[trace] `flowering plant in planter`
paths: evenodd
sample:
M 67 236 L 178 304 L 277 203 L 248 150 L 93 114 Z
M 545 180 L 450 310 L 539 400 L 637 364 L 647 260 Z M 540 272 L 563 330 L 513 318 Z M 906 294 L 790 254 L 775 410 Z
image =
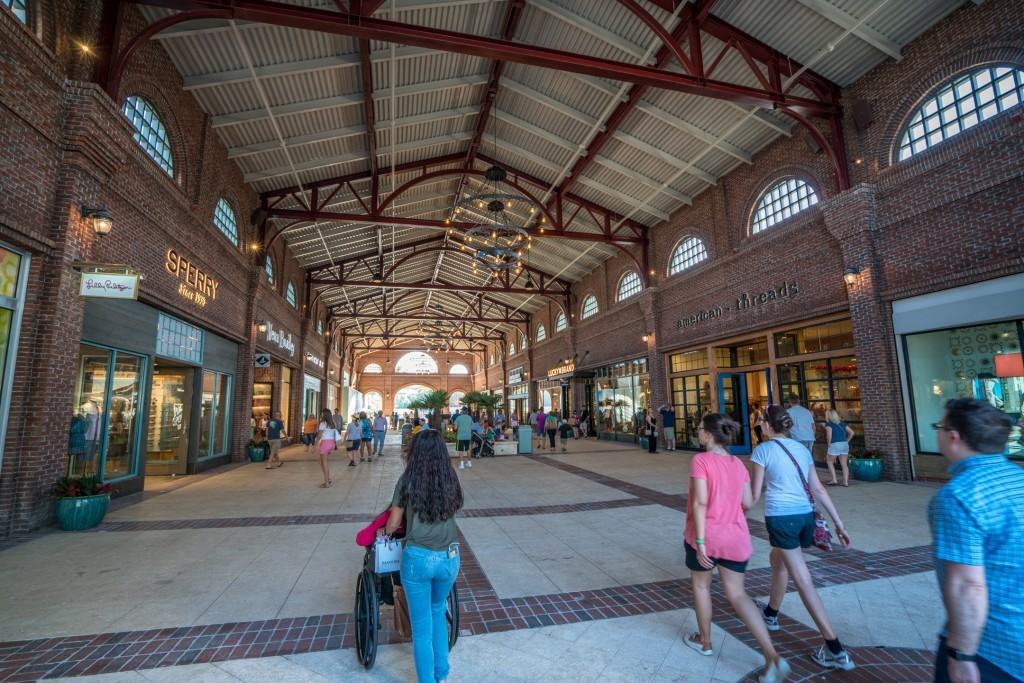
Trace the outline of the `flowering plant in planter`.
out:
M 880 480 L 882 475 L 884 454 L 880 451 L 873 449 L 866 449 L 861 452 L 849 458 L 850 470 L 853 476 L 857 479 L 865 481 L 876 481 Z
M 64 477 L 55 484 L 53 491 L 54 495 L 59 498 L 72 498 L 116 493 L 115 489 L 110 483 L 102 483 L 97 476 L 86 476 L 81 478 L 70 477 Z
M 55 516 L 60 528 L 67 531 L 83 530 L 97 526 L 106 514 L 111 494 L 115 492 L 114 487 L 107 483 L 102 483 L 97 476 L 86 476 L 81 478 L 65 477 L 57 481 L 52 492 L 56 497 Z

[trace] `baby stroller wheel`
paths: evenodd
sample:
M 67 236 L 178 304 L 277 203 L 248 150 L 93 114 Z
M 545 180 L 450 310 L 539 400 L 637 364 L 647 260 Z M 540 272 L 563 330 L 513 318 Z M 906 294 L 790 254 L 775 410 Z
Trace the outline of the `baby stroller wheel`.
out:
M 355 601 L 354 620 L 357 656 L 361 664 L 368 670 L 374 666 L 377 649 L 379 617 L 379 599 L 375 574 L 365 568 L 360 574 L 358 580 Z
M 458 638 L 460 625 L 459 603 L 457 583 L 454 583 L 446 601 L 446 620 L 448 628 L 448 641 L 450 650 L 453 648 Z

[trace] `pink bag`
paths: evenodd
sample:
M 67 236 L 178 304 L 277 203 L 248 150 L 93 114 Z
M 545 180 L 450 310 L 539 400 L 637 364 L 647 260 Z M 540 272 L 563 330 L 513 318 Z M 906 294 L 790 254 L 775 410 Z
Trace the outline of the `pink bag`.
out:
M 356 544 L 363 547 L 368 547 L 374 544 L 377 530 L 385 527 L 390 514 L 390 508 L 383 512 L 371 522 L 368 526 L 356 533 Z M 404 535 L 404 528 L 399 528 L 393 536 L 400 537 Z
M 808 483 L 796 460 L 781 442 L 775 441 L 787 454 L 797 470 L 806 493 L 814 511 L 815 528 L 814 533 L 813 544 L 820 549 L 824 551 L 829 552 L 833 550 L 832 541 L 832 535 L 829 529 L 827 522 L 818 509 Z

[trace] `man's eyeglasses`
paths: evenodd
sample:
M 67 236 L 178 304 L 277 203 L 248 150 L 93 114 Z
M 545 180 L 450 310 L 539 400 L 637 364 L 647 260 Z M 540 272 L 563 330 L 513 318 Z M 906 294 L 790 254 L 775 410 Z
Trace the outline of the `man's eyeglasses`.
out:
M 938 431 L 949 431 L 947 427 L 941 422 L 935 422 L 930 425 L 933 430 Z

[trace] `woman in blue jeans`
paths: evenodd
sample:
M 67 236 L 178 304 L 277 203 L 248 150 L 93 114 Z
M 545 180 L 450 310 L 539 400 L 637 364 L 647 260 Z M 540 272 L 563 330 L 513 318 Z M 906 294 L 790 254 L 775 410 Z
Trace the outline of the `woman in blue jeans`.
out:
M 428 430 L 414 435 L 409 445 L 406 469 L 395 487 L 389 517 L 385 531 L 389 535 L 402 526 L 406 529 L 401 567 L 401 582 L 407 597 L 412 631 L 414 661 L 419 683 L 445 682 L 449 674 L 446 602 L 460 568 L 459 546 L 455 518 L 464 501 L 461 487 L 456 472 L 450 463 L 446 445 L 440 431 Z

